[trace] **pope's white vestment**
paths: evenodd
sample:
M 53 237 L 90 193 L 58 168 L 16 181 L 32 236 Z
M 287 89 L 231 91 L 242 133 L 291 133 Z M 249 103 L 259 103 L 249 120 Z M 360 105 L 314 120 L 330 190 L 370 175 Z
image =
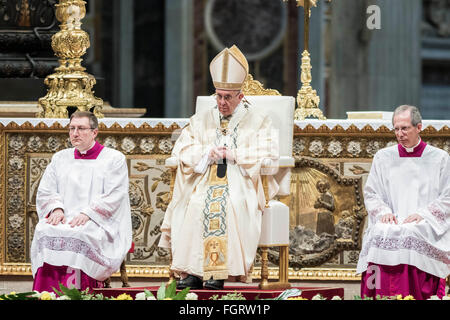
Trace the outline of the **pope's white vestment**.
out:
M 125 156 L 118 151 L 104 147 L 96 159 L 75 159 L 73 148 L 63 150 L 55 154 L 46 169 L 39 186 L 36 199 L 36 207 L 39 220 L 34 233 L 31 249 L 31 259 L 33 276 L 44 263 L 56 266 L 69 266 L 76 269 L 80 269 L 89 276 L 97 280 L 102 281 L 118 270 L 124 258 L 131 246 L 132 238 L 130 205 L 128 191 L 128 171 Z M 55 208 L 63 208 L 66 219 L 65 224 L 52 225 L 47 223 L 46 218 Z M 83 226 L 70 227 L 69 222 L 81 212 L 89 216 L 90 220 Z
M 227 231 L 227 250 L 219 252 L 215 259 L 226 259 L 226 275 L 231 276 L 240 276 L 240 281 L 251 281 L 250 271 L 254 260 L 260 236 L 261 226 L 261 217 L 265 204 L 265 197 L 260 173 L 263 162 L 278 168 L 278 135 L 273 131 L 271 118 L 257 111 L 256 107 L 241 104 L 236 109 L 224 133 L 220 125 L 220 114 L 216 106 L 191 117 L 189 124 L 184 128 L 173 149 L 172 156 L 179 160 L 172 199 L 167 209 L 161 229 L 162 234 L 159 246 L 172 249 L 172 262 L 171 269 L 178 273 L 186 273 L 201 277 L 204 277 L 204 264 L 211 263 L 205 255 L 204 244 L 205 230 L 212 225 L 222 229 L 222 224 L 215 220 L 205 223 L 205 212 L 208 213 L 208 190 L 213 167 L 208 161 L 207 154 L 212 147 L 226 145 L 234 153 L 235 163 L 228 161 L 226 177 L 228 181 L 226 201 L 226 221 L 222 221 Z M 278 186 L 273 178 L 269 175 L 269 198 L 277 193 Z
M 440 149 L 427 145 L 420 157 L 399 157 L 398 145 L 379 150 L 374 157 L 371 170 L 364 189 L 365 204 L 368 214 L 368 226 L 363 236 L 363 243 L 356 272 L 361 273 L 365 271 L 369 263 L 393 266 L 401 264 L 411 265 L 425 272 L 440 278 L 446 278 L 450 273 L 450 162 L 448 153 Z M 388 213 L 395 214 L 399 224 L 386 224 L 380 222 L 381 216 Z M 404 220 L 411 214 L 418 214 L 423 217 L 422 221 L 403 224 Z

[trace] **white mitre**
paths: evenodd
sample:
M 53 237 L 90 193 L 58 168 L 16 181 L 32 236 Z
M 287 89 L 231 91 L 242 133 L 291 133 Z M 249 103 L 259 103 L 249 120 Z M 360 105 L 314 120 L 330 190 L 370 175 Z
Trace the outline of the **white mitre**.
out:
M 213 82 L 216 89 L 227 90 L 240 90 L 242 87 L 247 77 L 249 68 L 247 60 L 242 52 L 234 45 L 230 48 L 226 48 L 217 55 L 212 61 L 210 65 L 210 71 Z

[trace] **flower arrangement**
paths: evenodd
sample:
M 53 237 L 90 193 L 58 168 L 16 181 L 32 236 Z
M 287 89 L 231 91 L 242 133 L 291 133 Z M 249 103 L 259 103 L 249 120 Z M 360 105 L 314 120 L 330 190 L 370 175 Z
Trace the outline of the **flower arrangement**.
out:
M 317 294 L 310 299 L 312 300 L 328 300 L 320 294 Z M 286 300 L 307 300 L 309 299 L 299 296 L 295 296 L 297 297 L 290 297 Z M 334 296 L 330 299 L 333 300 L 341 300 L 343 299 L 339 296 Z
M 55 292 L 46 292 L 48 291 L 38 292 L 34 291 L 21 293 L 11 292 L 7 294 L 0 295 L 0 300 L 198 300 L 198 294 L 191 292 L 187 288 L 177 292 L 176 287 L 176 282 L 173 281 L 167 284 L 162 283 L 157 291 L 156 296 L 150 291 L 145 289 L 141 292 L 137 293 L 134 298 L 127 293 L 123 293 L 116 297 L 106 297 L 102 294 L 96 294 L 90 293 L 88 289 L 81 291 L 75 288 L 68 288 L 60 283 L 59 290 L 54 289 Z M 268 300 L 310 300 L 302 296 L 301 291 L 297 289 L 289 289 L 282 292 L 279 296 Z M 384 297 L 379 295 L 374 298 L 370 297 L 366 297 L 354 296 L 354 300 L 416 300 L 412 295 L 405 296 L 399 295 Z M 235 292 L 226 294 L 219 297 L 219 295 L 214 295 L 209 298 L 211 300 L 246 300 L 242 293 L 235 291 Z M 441 298 L 435 295 L 427 300 L 450 300 L 450 294 Z M 311 300 L 326 300 L 328 299 L 317 293 Z M 344 300 L 338 296 L 334 296 L 330 300 Z
M 367 297 L 361 298 L 360 296 L 356 296 L 355 295 L 354 300 L 417 300 L 413 297 L 415 296 L 409 295 L 403 296 L 400 294 L 392 296 L 383 296 L 377 295 L 375 298 L 371 297 Z M 436 295 L 434 295 L 427 299 L 428 300 L 450 300 L 450 295 L 444 296 L 440 298 Z

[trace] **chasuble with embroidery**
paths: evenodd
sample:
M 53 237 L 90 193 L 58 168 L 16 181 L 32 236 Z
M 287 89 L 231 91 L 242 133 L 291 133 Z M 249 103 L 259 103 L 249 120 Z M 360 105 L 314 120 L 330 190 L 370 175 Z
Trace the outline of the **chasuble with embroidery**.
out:
M 229 122 L 225 124 L 220 122 L 220 114 L 216 106 L 191 117 L 189 125 L 184 128 L 174 147 L 172 155 L 178 159 L 178 166 L 172 200 L 167 209 L 161 229 L 162 234 L 159 246 L 172 249 L 172 270 L 179 274 L 186 273 L 201 277 L 205 280 L 212 278 L 218 280 L 233 276 L 242 281 L 251 281 L 251 271 L 260 236 L 261 224 L 261 215 L 266 202 L 260 173 L 263 162 L 273 168 L 278 168 L 278 137 L 271 124 L 271 120 L 268 116 L 258 112 L 256 108 L 241 103 L 236 109 Z M 233 151 L 235 162 L 227 162 L 226 175 L 221 178 L 217 175 L 218 164 L 208 162 L 208 154 L 213 146 L 226 146 Z M 278 190 L 278 185 L 270 175 L 268 179 L 269 197 L 274 196 Z

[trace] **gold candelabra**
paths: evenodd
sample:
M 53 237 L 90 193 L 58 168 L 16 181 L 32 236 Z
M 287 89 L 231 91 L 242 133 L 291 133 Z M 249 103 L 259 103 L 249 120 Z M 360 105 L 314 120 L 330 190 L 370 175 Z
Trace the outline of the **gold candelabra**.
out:
M 304 49 L 301 60 L 301 81 L 302 85 L 297 95 L 297 107 L 294 116 L 295 120 L 303 120 L 309 117 L 314 117 L 322 120 L 326 119 L 322 112 L 319 108 L 320 98 L 317 94 L 316 90 L 313 89 L 311 85 L 312 78 L 311 71 L 312 68 L 309 50 L 309 28 L 311 12 L 311 8 L 317 6 L 318 0 L 297 0 L 297 6 L 302 6 L 304 9 Z
M 54 5 L 56 8 L 55 13 L 60 25 L 60 31 L 52 37 L 52 47 L 56 55 L 59 59 L 59 67 L 55 68 L 56 72 L 46 77 L 44 82 L 48 87 L 47 94 L 38 100 L 38 104 L 41 110 L 36 116 L 50 118 L 68 118 L 68 107 L 75 107 L 81 111 L 93 111 L 97 117 L 102 118 L 103 116 L 102 112 L 103 100 L 94 96 L 92 89 L 96 82 L 95 78 L 91 75 L 85 72 L 86 69 L 81 65 L 82 57 L 90 46 L 89 35 L 81 29 L 81 20 L 85 17 L 86 11 L 85 6 L 86 2 L 82 0 L 59 0 L 59 4 Z

